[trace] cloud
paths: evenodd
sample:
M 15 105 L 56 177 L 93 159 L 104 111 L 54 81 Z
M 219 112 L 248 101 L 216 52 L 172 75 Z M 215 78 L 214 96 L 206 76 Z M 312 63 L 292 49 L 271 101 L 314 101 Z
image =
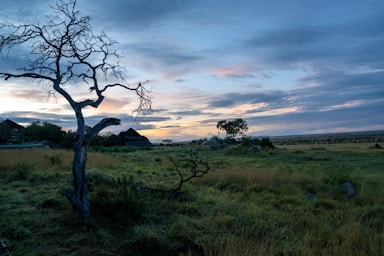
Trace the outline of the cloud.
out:
M 98 112 L 105 113 L 120 113 L 125 111 L 126 107 L 130 102 L 125 99 L 116 99 L 112 97 L 106 97 L 96 111 Z
M 170 114 L 178 116 L 195 116 L 203 114 L 204 113 L 200 110 L 196 109 L 192 110 L 180 111 L 174 111 L 176 112 L 170 111 L 169 114 Z
M 231 93 L 219 95 L 215 95 L 212 99 L 208 104 L 208 108 L 219 108 L 232 107 L 236 105 L 250 104 L 267 103 L 271 105 L 271 106 L 284 104 L 286 101 L 287 93 L 283 91 L 262 91 L 264 92 L 248 93 Z
M 217 68 L 211 71 L 213 74 L 214 75 L 219 77 L 238 78 L 254 78 L 256 77 L 255 74 L 251 73 L 249 73 L 249 68 L 242 66 L 236 66 L 234 67 L 223 67 Z
M 21 99 L 26 100 L 37 102 L 47 102 L 51 99 L 52 100 L 54 100 L 54 95 L 50 94 L 49 90 L 44 89 L 40 88 L 31 88 L 33 89 L 25 88 L 19 88 L 15 86 L 11 92 L 11 97 L 17 100 L 17 99 Z
M 96 22 L 103 24 L 103 27 L 110 29 L 116 28 L 133 31 L 147 29 L 151 28 L 151 26 L 155 26 L 163 20 L 168 19 L 180 13 L 190 7 L 193 1 L 187 0 L 183 1 L 175 0 L 169 0 L 166 4 L 160 0 L 143 1 L 137 0 L 131 0 L 127 1 L 123 0 L 115 0 L 110 2 L 100 1 L 86 1 L 80 4 L 85 15 L 93 15 L 98 21 Z M 113 15 L 113 19 L 111 19 L 111 14 Z
M 142 42 L 137 45 L 128 45 L 126 49 L 132 50 L 142 55 L 143 57 L 158 61 L 160 64 L 173 65 L 186 64 L 190 63 L 195 62 L 201 59 L 201 57 L 195 54 L 188 53 L 181 48 L 173 46 L 169 44 L 162 44 L 150 42 Z
M 44 112 L 28 111 L 11 111 L 7 112 L 3 112 L 1 115 L 2 120 L 9 119 L 10 119 L 25 126 L 26 126 L 35 121 L 48 122 L 67 128 L 68 127 L 74 127 L 75 123 L 76 123 L 76 119 L 74 115 L 68 115 L 49 113 Z
M 139 122 L 142 123 L 146 123 L 159 122 L 168 121 L 172 119 L 169 117 L 151 116 L 140 116 L 136 118 L 133 118 L 134 120 Z M 126 119 L 132 120 L 132 117 L 130 116 L 122 115 L 124 116 L 120 116 L 120 118 L 122 117 Z
M 372 8 L 367 8 L 361 3 L 354 2 L 349 6 L 338 3 L 330 5 L 323 4 L 313 13 L 321 15 L 327 15 L 328 19 L 315 19 L 314 16 L 310 17 L 301 17 L 297 12 L 297 19 L 271 28 L 262 29 L 250 35 L 249 38 L 244 40 L 243 44 L 245 48 L 244 53 L 254 57 L 265 67 L 292 68 L 310 68 L 316 70 L 320 68 L 339 69 L 360 67 L 364 66 L 374 68 L 382 68 L 383 62 L 384 51 L 381 46 L 384 40 L 383 30 L 384 24 L 384 14 Z M 339 8 L 338 18 L 332 18 L 328 12 L 332 14 Z M 353 10 L 358 7 L 359 11 Z M 276 19 L 280 21 L 284 19 Z
M 297 100 L 298 104 L 306 106 L 307 109 L 319 110 L 329 108 L 330 106 L 334 106 L 346 104 L 346 102 L 364 102 L 364 105 L 378 101 L 383 98 L 384 94 L 383 88 L 384 84 L 384 74 L 383 70 L 378 72 L 364 72 L 358 73 L 336 72 L 323 72 L 302 78 L 298 81 L 299 87 L 296 89 L 291 91 L 292 94 L 301 95 Z

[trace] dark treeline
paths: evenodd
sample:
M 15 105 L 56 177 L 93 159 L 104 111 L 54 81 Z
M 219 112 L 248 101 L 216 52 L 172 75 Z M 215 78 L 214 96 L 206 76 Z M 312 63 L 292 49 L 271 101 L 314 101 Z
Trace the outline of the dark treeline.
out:
M 329 144 L 352 143 L 363 143 L 384 142 L 384 131 L 377 131 L 375 132 L 365 132 L 332 134 L 314 135 L 285 136 L 272 138 L 273 143 L 277 145 L 285 145 L 308 144 Z
M 63 148 L 72 148 L 73 140 L 75 136 L 75 132 L 71 130 L 65 131 L 60 126 L 47 122 L 41 122 L 37 121 L 32 123 L 25 128 L 25 142 L 37 142 L 48 141 L 60 144 Z M 107 147 L 114 146 L 123 146 L 123 141 L 121 137 L 114 134 L 109 135 L 98 135 L 94 138 L 90 144 L 90 146 L 103 146 Z

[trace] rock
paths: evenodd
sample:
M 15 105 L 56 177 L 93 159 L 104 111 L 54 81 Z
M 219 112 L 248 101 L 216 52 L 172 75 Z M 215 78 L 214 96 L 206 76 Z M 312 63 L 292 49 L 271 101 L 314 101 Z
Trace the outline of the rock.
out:
M 249 151 L 255 152 L 256 153 L 261 152 L 261 148 L 257 145 L 252 145 L 249 149 Z
M 317 198 L 317 195 L 315 193 L 307 192 L 306 195 L 308 199 L 312 200 Z
M 221 149 L 225 147 L 227 143 L 216 140 L 212 139 L 209 140 L 205 141 L 200 145 L 204 148 L 207 148 L 213 150 Z
M 344 189 L 346 193 L 347 198 L 351 198 L 355 196 L 356 196 L 357 192 L 356 188 L 355 187 L 352 183 L 348 182 L 346 182 L 340 185 L 344 188 Z
M 8 256 L 10 255 L 8 250 L 0 235 L 0 255 L 3 256 Z

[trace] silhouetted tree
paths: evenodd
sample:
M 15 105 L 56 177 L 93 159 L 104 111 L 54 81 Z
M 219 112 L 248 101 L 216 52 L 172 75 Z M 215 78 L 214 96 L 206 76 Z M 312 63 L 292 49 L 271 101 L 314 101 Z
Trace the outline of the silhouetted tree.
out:
M 87 149 L 90 142 L 102 129 L 112 125 L 119 125 L 121 120 L 114 118 L 104 118 L 88 130 L 86 130 L 83 109 L 87 107 L 97 108 L 104 101 L 104 93 L 109 89 L 116 87 L 124 88 L 135 93 L 140 101 L 137 111 L 139 114 L 142 110 L 151 109 L 151 101 L 148 95 L 149 91 L 144 86 L 148 81 L 129 86 L 124 78 L 120 67 L 116 59 L 118 55 L 112 48 L 116 43 L 104 34 L 94 35 L 88 16 L 80 16 L 76 8 L 76 0 L 58 0 L 56 6 L 51 8 L 56 12 L 57 17 L 46 24 L 28 24 L 24 25 L 0 24 L 0 52 L 8 54 L 11 48 L 22 45 L 31 48 L 31 59 L 28 66 L 20 69 L 21 73 L 0 73 L 6 80 L 13 78 L 27 78 L 36 79 L 52 85 L 52 92 L 57 93 L 64 97 L 75 112 L 77 123 L 77 128 L 73 143 L 74 153 L 73 167 L 74 191 L 67 191 L 66 195 L 75 210 L 80 212 L 84 220 L 90 217 L 90 207 L 87 184 L 85 177 L 85 169 L 87 158 Z M 75 100 L 68 90 L 68 84 L 81 84 L 88 87 L 91 96 L 83 100 Z
M 76 136 L 76 132 L 72 131 L 73 130 L 69 130 L 63 135 L 63 139 L 61 143 L 64 148 L 73 148 L 73 145 L 74 139 Z
M 226 131 L 226 137 L 229 139 L 233 139 L 237 136 L 240 135 L 242 135 L 248 130 L 248 126 L 245 120 L 241 119 L 235 119 L 231 121 L 226 120 L 222 120 L 217 123 L 217 127 L 219 130 L 223 130 Z
M 30 125 L 25 128 L 25 135 L 29 140 L 36 141 L 50 140 L 59 143 L 61 143 L 64 137 L 65 132 L 64 132 L 60 126 L 47 122 L 43 122 L 35 121 L 37 122 L 32 122 Z

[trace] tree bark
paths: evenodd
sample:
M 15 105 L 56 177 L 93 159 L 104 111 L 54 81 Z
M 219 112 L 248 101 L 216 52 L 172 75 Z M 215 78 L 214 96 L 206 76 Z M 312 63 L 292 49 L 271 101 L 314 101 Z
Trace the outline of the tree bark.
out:
M 120 125 L 120 119 L 110 118 L 106 118 L 101 121 L 86 132 L 85 129 L 85 124 L 81 109 L 77 109 L 76 113 L 78 126 L 77 133 L 73 143 L 74 151 L 74 156 L 72 172 L 73 176 L 74 187 L 74 191 L 66 191 L 65 195 L 72 205 L 74 211 L 79 212 L 83 219 L 87 220 L 90 216 L 90 212 L 91 208 L 88 196 L 88 186 L 85 175 L 85 170 L 87 159 L 87 152 L 88 146 L 90 142 L 100 131 L 106 127 L 113 125 Z

